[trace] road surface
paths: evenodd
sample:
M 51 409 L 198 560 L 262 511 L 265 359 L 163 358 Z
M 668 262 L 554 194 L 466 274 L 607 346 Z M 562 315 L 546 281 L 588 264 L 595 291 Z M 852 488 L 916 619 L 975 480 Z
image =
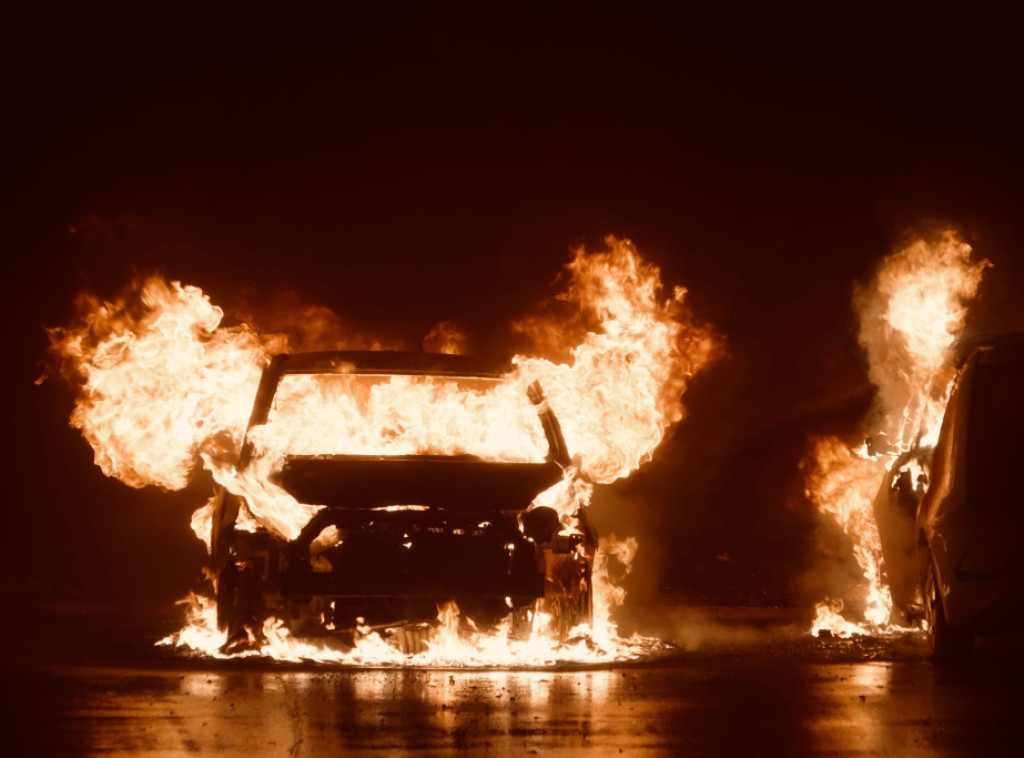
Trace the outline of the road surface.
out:
M 7 755 L 181 755 L 189 753 L 230 756 L 413 755 L 798 756 L 873 756 L 998 755 L 1018 737 L 1020 656 L 1001 642 L 981 647 L 973 666 L 954 670 L 938 669 L 928 660 L 923 640 L 911 634 L 885 639 L 817 640 L 784 619 L 758 610 L 674 609 L 662 616 L 677 619 L 677 650 L 658 660 L 600 668 L 566 667 L 537 670 L 360 669 L 251 660 L 216 661 L 174 654 L 151 646 L 162 630 L 151 616 L 116 617 L 102 610 L 12 614 L 5 623 L 9 659 L 4 668 L 7 732 L 17 749 Z

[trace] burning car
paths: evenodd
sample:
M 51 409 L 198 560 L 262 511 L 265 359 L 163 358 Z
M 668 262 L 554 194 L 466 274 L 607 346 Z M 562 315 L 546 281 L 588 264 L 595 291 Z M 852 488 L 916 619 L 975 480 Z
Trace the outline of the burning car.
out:
M 913 532 L 905 536 L 904 552 L 914 554 L 911 561 L 894 560 L 888 567 L 894 599 L 908 616 L 923 615 L 936 661 L 963 659 L 972 651 L 975 636 L 999 635 L 1022 629 L 1024 593 L 1024 551 L 1021 539 L 1024 511 L 1021 507 L 1018 472 L 1024 448 L 1021 433 L 1024 428 L 1024 335 L 1015 334 L 962 346 L 960 366 L 930 463 L 929 484 L 916 509 Z M 914 592 L 896 590 L 913 586 Z
M 466 356 L 375 351 L 278 354 L 264 369 L 231 485 L 221 488 L 214 499 L 211 546 L 219 625 L 227 634 L 227 652 L 252 644 L 267 618 L 281 619 L 295 635 L 334 635 L 350 643 L 356 634 L 375 629 L 403 649 L 415 650 L 442 606 L 455 602 L 464 622 L 489 631 L 506 622 L 511 636 L 529 636 L 536 616 L 543 613 L 552 633 L 564 639 L 572 627 L 591 619 L 591 568 L 597 542 L 582 504 L 570 513 L 537 502 L 538 496 L 577 477 L 558 422 L 539 384 Z M 300 520 L 289 523 L 281 513 L 303 513 Z

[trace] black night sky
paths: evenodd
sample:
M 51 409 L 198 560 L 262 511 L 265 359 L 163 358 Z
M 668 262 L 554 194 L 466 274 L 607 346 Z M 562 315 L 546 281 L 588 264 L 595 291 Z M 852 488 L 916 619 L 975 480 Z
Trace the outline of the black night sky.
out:
M 203 288 L 221 306 L 298 300 L 331 308 L 354 328 L 403 337 L 415 345 L 440 318 L 461 318 L 479 350 L 502 350 L 506 323 L 554 292 L 552 282 L 575 245 L 599 246 L 607 233 L 629 238 L 662 270 L 666 284 L 687 286 L 692 309 L 724 338 L 729 354 L 696 380 L 686 398 L 691 415 L 640 474 L 599 494 L 600 527 L 642 538 L 637 591 L 722 603 L 806 603 L 821 597 L 826 576 L 842 572 L 842 556 L 821 553 L 819 521 L 803 496 L 797 467 L 812 432 L 852 433 L 871 396 L 850 307 L 850 291 L 914 227 L 952 223 L 992 263 L 970 326 L 978 331 L 1024 328 L 1019 288 L 1024 279 L 1022 64 L 1009 20 L 925 12 L 656 14 L 477 6 L 472 10 L 396 6 L 390 10 L 361 9 L 331 19 L 299 14 L 76 11 L 56 17 L 9 16 L 4 48 L 5 310 L 9 339 L 4 376 L 8 429 L 2 590 L 6 596 L 176 598 L 189 589 L 203 558 L 187 517 L 206 498 L 206 480 L 177 495 L 130 488 L 101 476 L 84 441 L 67 424 L 72 399 L 56 381 L 36 386 L 46 345 L 45 326 L 65 325 L 83 288 L 110 297 L 135 274 L 156 271 Z

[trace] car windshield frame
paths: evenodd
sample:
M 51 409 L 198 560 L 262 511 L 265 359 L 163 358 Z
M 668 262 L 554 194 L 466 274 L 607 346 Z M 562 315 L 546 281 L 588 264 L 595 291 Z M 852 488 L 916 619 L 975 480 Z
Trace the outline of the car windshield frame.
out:
M 263 372 L 239 458 L 239 468 L 246 466 L 254 453 L 253 435 L 257 428 L 265 426 L 272 418 L 280 389 L 288 376 L 324 376 L 367 377 L 369 382 L 395 377 L 425 378 L 466 383 L 486 382 L 498 387 L 507 380 L 513 368 L 509 363 L 496 364 L 472 356 L 382 351 L 329 351 L 325 352 L 284 354 L 274 356 Z M 538 426 L 530 432 L 537 432 L 546 443 L 546 448 L 519 457 L 525 463 L 564 458 L 564 440 L 557 422 L 550 422 L 550 411 L 543 406 L 530 414 Z M 540 405 L 538 399 L 529 392 L 523 392 L 523 408 Z M 323 455 L 346 455 L 340 452 L 327 452 Z M 354 455 L 366 454 L 353 450 Z M 438 456 L 451 457 L 451 453 Z

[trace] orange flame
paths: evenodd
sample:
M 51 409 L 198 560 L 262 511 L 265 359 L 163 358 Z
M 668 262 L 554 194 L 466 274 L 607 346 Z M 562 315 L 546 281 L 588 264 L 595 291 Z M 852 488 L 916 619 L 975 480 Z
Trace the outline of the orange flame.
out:
M 707 329 L 695 323 L 684 308 L 685 288 L 676 287 L 669 298 L 663 299 L 659 269 L 642 261 L 629 242 L 609 238 L 610 251 L 588 255 L 581 247 L 568 267 L 571 277 L 569 289 L 561 297 L 596 318 L 597 324 L 572 350 L 571 365 L 520 356 L 517 360 L 524 373 L 541 381 L 560 420 L 569 447 L 580 455 L 584 472 L 595 482 L 607 483 L 627 475 L 651 458 L 669 426 L 684 418 L 683 395 L 690 377 L 711 359 L 715 343 Z
M 173 491 L 185 487 L 202 443 L 224 433 L 237 444 L 251 409 L 253 393 L 268 352 L 282 347 L 272 339 L 263 339 L 247 326 L 220 327 L 223 314 L 199 288 L 153 277 L 134 283 L 125 294 L 108 303 L 86 294 L 77 303 L 81 315 L 72 326 L 49 330 L 52 351 L 61 358 L 65 372 L 80 388 L 70 424 L 81 431 L 95 452 L 95 462 L 103 472 L 135 488 L 153 484 Z
M 938 431 L 953 376 L 953 368 L 948 364 L 949 350 L 963 333 L 969 305 L 976 293 L 985 269 L 991 265 L 987 260 L 971 261 L 972 248 L 947 229 L 931 240 L 916 239 L 911 244 L 886 258 L 868 287 L 855 289 L 854 304 L 860 316 L 859 340 L 868 355 L 870 380 L 878 387 L 878 405 L 883 417 L 879 431 L 888 435 L 903 451 L 923 436 L 923 444 L 933 444 Z
M 838 636 L 848 636 L 852 630 L 865 635 L 868 628 L 879 629 L 888 625 L 893 600 L 882 576 L 882 548 L 873 510 L 873 502 L 886 470 L 886 462 L 858 452 L 834 437 L 816 440 L 805 491 L 821 512 L 830 515 L 851 539 L 854 556 L 863 574 L 864 626 L 845 621 L 840 614 L 844 605 L 842 600 L 819 603 L 812 633 L 817 634 L 820 629 L 828 629 Z

